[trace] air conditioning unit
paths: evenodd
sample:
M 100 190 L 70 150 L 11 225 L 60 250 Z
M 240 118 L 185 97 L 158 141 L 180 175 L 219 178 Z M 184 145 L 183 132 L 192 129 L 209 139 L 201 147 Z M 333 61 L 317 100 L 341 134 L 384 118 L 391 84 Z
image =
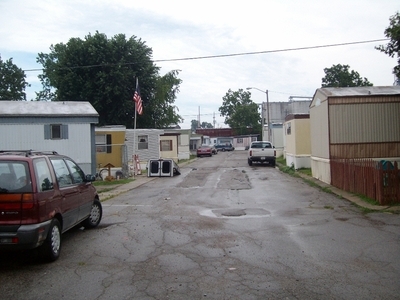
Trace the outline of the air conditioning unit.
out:
M 150 159 L 148 162 L 147 168 L 148 172 L 148 177 L 172 177 L 175 175 L 180 175 L 180 171 L 179 167 L 175 162 L 173 159 Z

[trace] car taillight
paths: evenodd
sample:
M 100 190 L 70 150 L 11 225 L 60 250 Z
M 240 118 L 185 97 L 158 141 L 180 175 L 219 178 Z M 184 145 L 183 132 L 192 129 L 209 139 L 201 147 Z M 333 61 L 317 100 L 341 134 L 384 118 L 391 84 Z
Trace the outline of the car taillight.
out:
M 251 149 L 249 153 L 251 153 L 248 155 L 252 156 L 252 150 Z
M 2 194 L 0 198 L 0 209 L 3 210 L 20 210 L 21 206 L 21 194 Z
M 32 209 L 34 206 L 33 195 L 31 194 L 22 194 L 22 209 Z
M 0 198 L 0 208 L 4 210 L 13 210 L 28 209 L 32 209 L 34 205 L 33 201 L 33 197 L 32 194 L 2 194 Z
M 276 156 L 276 150 L 274 150 L 274 156 Z

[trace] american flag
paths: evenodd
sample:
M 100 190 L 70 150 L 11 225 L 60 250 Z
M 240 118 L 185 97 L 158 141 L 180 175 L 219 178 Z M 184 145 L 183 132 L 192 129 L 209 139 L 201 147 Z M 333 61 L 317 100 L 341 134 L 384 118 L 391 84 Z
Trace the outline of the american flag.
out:
M 143 110 L 142 99 L 141 100 L 139 85 L 138 81 L 137 79 L 136 86 L 136 90 L 135 90 L 133 99 L 136 105 L 136 110 L 139 115 L 141 115 L 143 114 Z

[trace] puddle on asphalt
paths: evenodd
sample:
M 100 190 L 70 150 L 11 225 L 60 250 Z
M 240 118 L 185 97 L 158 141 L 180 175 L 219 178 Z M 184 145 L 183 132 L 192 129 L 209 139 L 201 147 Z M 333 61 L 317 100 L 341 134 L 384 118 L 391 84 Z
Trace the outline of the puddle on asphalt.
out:
M 268 217 L 272 214 L 270 212 L 264 209 L 260 208 L 229 208 L 225 209 L 212 209 L 204 210 L 200 212 L 200 215 L 209 217 L 220 218 L 253 218 L 264 217 Z

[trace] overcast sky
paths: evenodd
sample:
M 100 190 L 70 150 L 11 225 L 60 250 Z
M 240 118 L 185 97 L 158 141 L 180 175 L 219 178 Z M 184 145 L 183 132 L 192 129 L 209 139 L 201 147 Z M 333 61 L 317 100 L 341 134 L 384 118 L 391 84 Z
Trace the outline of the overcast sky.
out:
M 3 61 L 13 58 L 13 63 L 23 70 L 42 68 L 35 60 L 39 52 L 49 53 L 51 44 L 67 43 L 70 38 L 82 38 L 97 31 L 105 34 L 110 38 L 120 33 L 142 39 L 153 51 L 153 60 L 161 69 L 160 76 L 174 69 L 181 70 L 179 76 L 183 81 L 175 103 L 185 120 L 181 127 L 190 129 L 190 122 L 200 113 L 200 122 L 215 123 L 215 127 L 226 127 L 218 109 L 222 104 L 222 99 L 229 89 L 235 91 L 252 87 L 269 91 L 269 101 L 274 102 L 288 101 L 289 96 L 313 96 L 325 75 L 323 69 L 336 64 L 345 64 L 377 86 L 393 85 L 394 79 L 392 72 L 397 60 L 373 48 L 378 45 L 387 44 L 387 41 L 363 43 L 331 47 L 321 47 L 299 50 L 307 47 L 333 45 L 385 39 L 384 31 L 389 25 L 389 18 L 400 10 L 400 0 L 301 0 L 228 1 L 222 0 L 204 1 L 164 0 L 78 0 L 59 1 L 45 0 L 0 0 L 0 53 Z M 26 71 L 27 80 L 32 86 L 26 90 L 28 100 L 35 98 L 35 93 L 41 90 L 37 71 Z M 252 100 L 258 104 L 266 100 L 266 93 L 252 89 Z M 218 56 L 214 58 L 168 61 L 174 59 L 208 57 Z M 245 55 L 224 56 L 246 53 Z

